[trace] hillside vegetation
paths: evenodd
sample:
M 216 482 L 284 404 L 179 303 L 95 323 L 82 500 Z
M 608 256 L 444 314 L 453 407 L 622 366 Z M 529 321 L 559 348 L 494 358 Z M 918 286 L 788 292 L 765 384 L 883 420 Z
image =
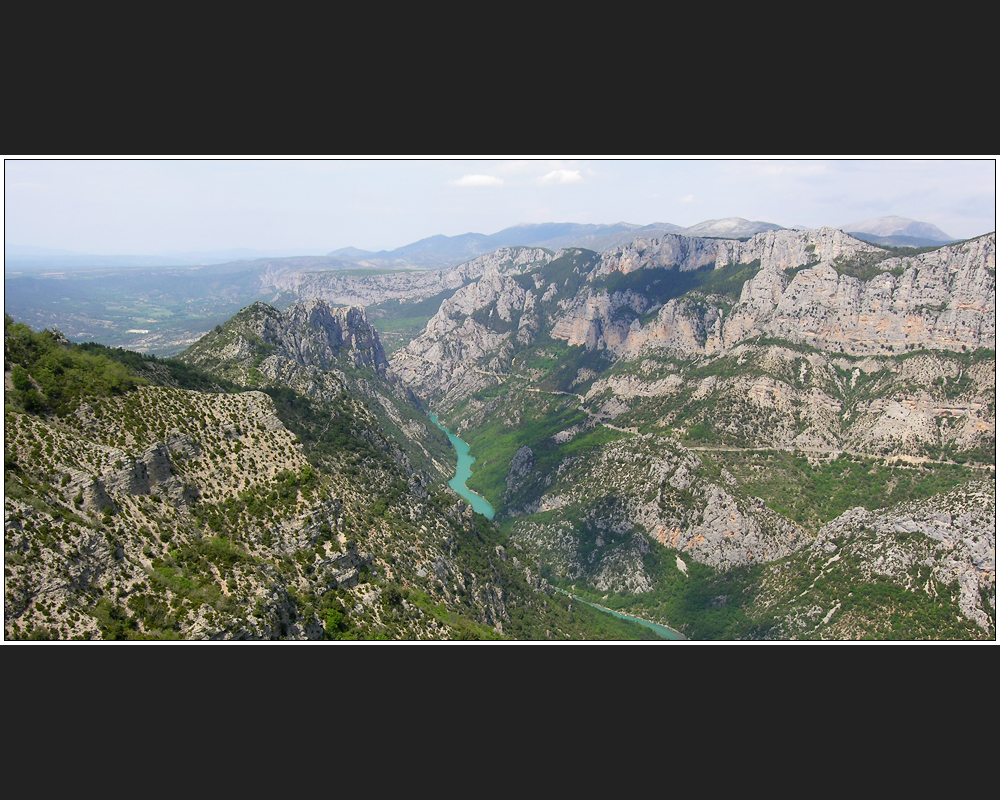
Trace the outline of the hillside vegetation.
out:
M 453 494 L 412 469 L 362 401 L 347 395 L 321 408 L 289 388 L 267 393 L 235 389 L 189 365 L 76 347 L 52 332 L 34 333 L 8 319 L 6 323 L 5 492 L 5 638 L 100 639 L 373 639 L 642 638 L 652 635 L 644 628 L 608 617 L 552 591 L 507 536 L 473 512 Z M 77 388 L 56 398 L 51 385 L 35 376 L 55 360 L 80 374 Z M 170 383 L 216 385 L 215 392 L 181 388 Z M 12 387 L 22 369 L 32 389 Z M 22 402 L 35 391 L 40 402 Z

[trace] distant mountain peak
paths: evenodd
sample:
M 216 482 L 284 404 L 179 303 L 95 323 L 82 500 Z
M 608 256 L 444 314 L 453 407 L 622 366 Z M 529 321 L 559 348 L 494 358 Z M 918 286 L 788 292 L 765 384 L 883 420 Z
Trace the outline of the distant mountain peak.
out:
M 948 242 L 955 241 L 954 237 L 946 233 L 936 226 L 930 223 L 921 222 L 895 215 L 871 218 L 843 226 L 842 230 L 851 233 L 865 233 L 880 237 L 903 236 L 931 240 L 937 242 Z

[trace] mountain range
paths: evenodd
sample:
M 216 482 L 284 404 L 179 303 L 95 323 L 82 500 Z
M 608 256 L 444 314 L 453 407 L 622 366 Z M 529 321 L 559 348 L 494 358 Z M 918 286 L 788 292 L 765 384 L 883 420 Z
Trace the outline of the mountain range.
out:
M 621 226 L 535 226 L 541 244 L 427 240 L 406 257 L 493 247 L 444 269 L 355 275 L 270 261 L 245 278 L 262 297 L 216 325 L 172 360 L 96 345 L 73 345 L 57 331 L 35 332 L 5 315 L 5 638 L 274 638 L 278 639 L 631 638 L 651 634 L 593 609 L 589 602 L 669 626 L 691 639 L 995 639 L 995 233 L 950 245 L 892 249 L 828 228 L 806 232 L 768 227 L 733 238 Z M 470 444 L 475 461 L 470 484 L 497 512 L 490 523 L 446 487 L 456 456 L 428 412 Z M 328 258 L 387 262 L 403 255 L 340 252 Z M 570 236 L 614 243 L 602 248 L 550 244 Z M 740 222 L 722 220 L 710 231 L 745 231 Z M 406 331 L 388 352 L 383 338 Z
M 655 223 L 643 226 L 622 222 L 615 224 L 548 223 L 516 225 L 493 234 L 468 233 L 455 236 L 435 235 L 389 251 L 367 251 L 352 247 L 341 248 L 322 256 L 303 253 L 265 253 L 244 248 L 221 251 L 193 251 L 137 255 L 96 255 L 39 247 L 5 245 L 5 271 L 18 269 L 148 267 L 225 264 L 233 262 L 299 258 L 311 260 L 312 267 L 323 263 L 327 269 L 363 267 L 396 267 L 438 269 L 459 264 L 503 247 L 520 246 L 545 247 L 556 250 L 570 246 L 601 250 L 629 242 L 640 236 L 649 237 L 670 233 L 693 236 L 746 237 L 765 230 L 778 230 L 782 227 L 766 222 L 752 222 L 736 217 L 718 220 L 708 220 L 687 228 L 669 223 Z

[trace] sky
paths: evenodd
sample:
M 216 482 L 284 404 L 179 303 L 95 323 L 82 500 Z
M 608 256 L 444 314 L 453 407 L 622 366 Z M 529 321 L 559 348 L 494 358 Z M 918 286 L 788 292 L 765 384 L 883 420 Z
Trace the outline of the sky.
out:
M 436 234 L 492 233 L 517 224 L 551 222 L 651 224 L 657 222 L 688 226 L 710 219 L 738 217 L 790 227 L 839 227 L 873 217 L 894 215 L 934 224 L 954 238 L 970 238 L 996 229 L 996 155 L 961 158 L 947 157 L 842 159 L 728 158 L 714 159 L 585 157 L 581 158 L 515 157 L 463 159 L 405 158 L 198 160 L 102 160 L 5 158 L 4 245 L 30 246 L 101 255 L 158 255 L 248 248 L 274 255 L 322 254 L 348 246 L 374 251 L 402 246 Z

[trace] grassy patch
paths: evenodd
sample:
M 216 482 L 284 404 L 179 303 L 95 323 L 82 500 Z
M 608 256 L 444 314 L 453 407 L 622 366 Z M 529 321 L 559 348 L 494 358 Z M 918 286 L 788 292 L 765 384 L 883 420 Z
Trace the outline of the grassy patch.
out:
M 35 413 L 51 411 L 59 415 L 68 414 L 82 399 L 126 394 L 147 381 L 133 375 L 125 365 L 102 354 L 90 352 L 67 342 L 58 331 L 33 332 L 27 325 L 14 323 L 11 317 L 5 313 L 5 369 L 11 369 L 14 388 L 11 398 L 27 411 Z
M 702 458 L 728 470 L 748 494 L 762 498 L 769 507 L 813 531 L 852 508 L 860 506 L 870 510 L 885 508 L 900 502 L 927 498 L 983 476 L 985 471 L 957 465 L 936 465 L 912 466 L 901 463 L 887 464 L 882 460 L 844 454 L 832 461 L 811 465 L 806 458 L 786 451 L 772 450 L 752 452 L 704 452 Z
M 857 252 L 847 256 L 840 256 L 831 263 L 838 274 L 857 278 L 863 282 L 867 282 L 888 272 L 894 276 L 899 277 L 904 273 L 904 267 L 900 265 L 887 270 L 881 269 L 878 265 L 893 256 L 887 252 L 873 252 Z

